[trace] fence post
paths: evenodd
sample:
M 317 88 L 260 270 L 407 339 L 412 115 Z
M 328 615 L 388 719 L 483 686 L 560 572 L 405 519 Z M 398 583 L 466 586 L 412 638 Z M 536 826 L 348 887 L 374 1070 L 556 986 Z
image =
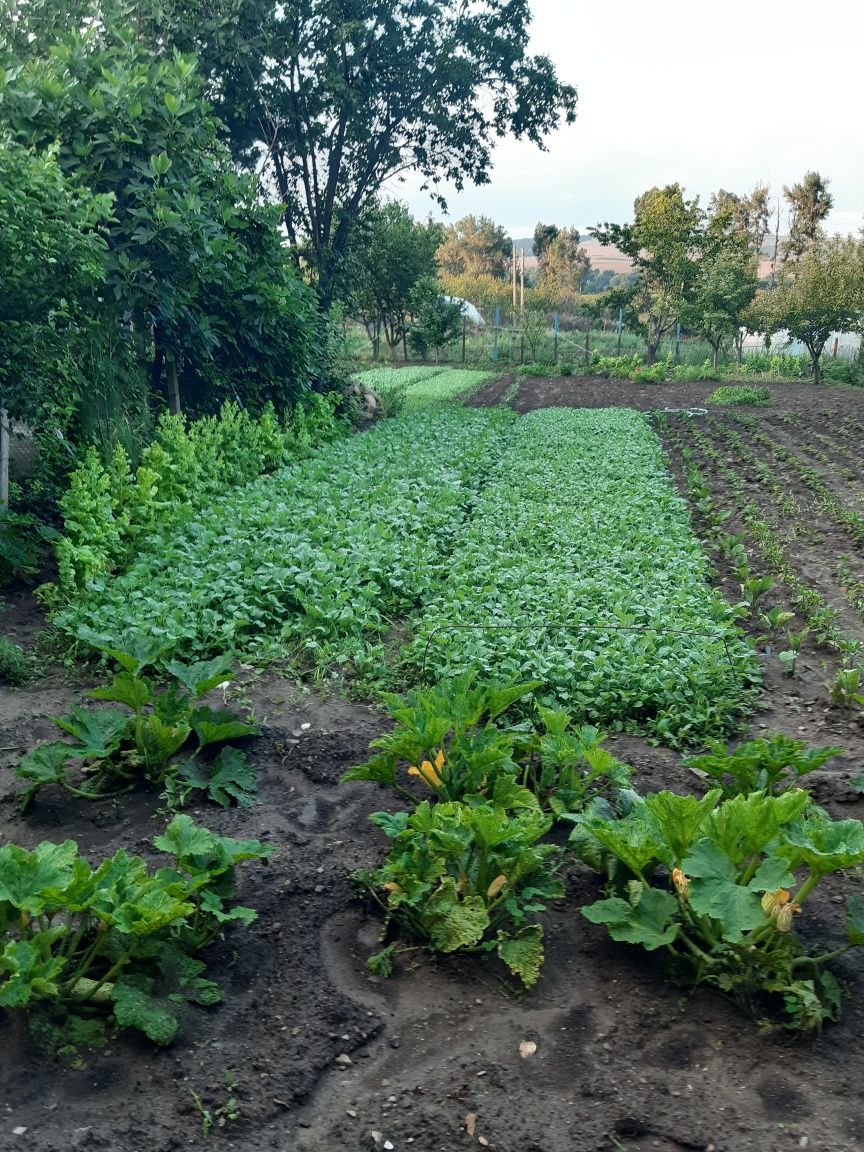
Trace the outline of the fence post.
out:
M 8 412 L 4 407 L 0 412 L 0 505 L 4 509 L 8 509 L 9 501 L 9 467 L 10 445 Z
M 495 312 L 494 338 L 493 353 L 493 362 L 497 364 L 498 360 L 498 343 L 500 323 L 500 307 L 496 307 Z
M 466 343 L 467 321 L 467 317 L 463 315 L 462 338 L 462 363 L 466 363 Z
M 586 328 L 585 337 L 585 369 L 587 370 L 590 360 L 590 328 Z
M 680 323 L 676 323 L 675 340 L 675 364 L 679 363 L 680 357 L 680 348 L 681 328 Z
M 553 317 L 554 337 L 554 344 L 553 363 L 558 364 L 559 323 L 559 316 L 556 312 Z
M 619 307 L 619 311 L 617 323 L 617 356 L 621 356 L 621 350 L 623 326 L 623 307 Z
M 833 347 L 832 358 L 837 358 L 839 349 L 839 337 L 835 337 Z

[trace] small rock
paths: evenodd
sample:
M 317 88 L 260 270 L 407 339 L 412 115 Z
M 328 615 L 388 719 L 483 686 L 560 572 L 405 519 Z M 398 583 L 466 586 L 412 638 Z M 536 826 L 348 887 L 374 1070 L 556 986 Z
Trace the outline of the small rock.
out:
M 394 1049 L 399 1049 L 401 1041 L 399 1035 L 395 1035 L 389 1038 L 389 1046 Z
M 352 1065 L 353 1061 L 347 1054 L 343 1053 L 336 1057 L 335 1063 L 341 1067 L 346 1068 Z
M 13 1135 L 19 1136 L 23 1136 L 29 1129 L 25 1126 L 17 1126 L 12 1129 Z

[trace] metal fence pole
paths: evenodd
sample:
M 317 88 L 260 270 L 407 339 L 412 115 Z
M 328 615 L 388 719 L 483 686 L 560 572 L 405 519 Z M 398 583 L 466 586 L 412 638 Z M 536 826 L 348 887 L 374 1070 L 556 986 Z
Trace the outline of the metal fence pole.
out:
M 495 312 L 494 340 L 493 351 L 493 362 L 498 363 L 498 342 L 500 323 L 500 307 L 496 307 Z
M 623 326 L 623 307 L 620 307 L 617 322 L 617 356 L 621 356 L 621 350 Z
M 9 467 L 10 445 L 8 412 L 4 407 L 0 412 L 0 505 L 4 509 L 8 509 L 9 503 Z
M 554 344 L 553 363 L 557 364 L 558 360 L 559 327 L 559 315 L 556 313 L 553 318 L 554 334 Z

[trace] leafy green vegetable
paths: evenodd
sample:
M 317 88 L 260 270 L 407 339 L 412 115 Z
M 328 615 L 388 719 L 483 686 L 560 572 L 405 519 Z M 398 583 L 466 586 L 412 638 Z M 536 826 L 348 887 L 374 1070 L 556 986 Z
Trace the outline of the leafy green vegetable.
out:
M 25 809 L 43 786 L 57 783 L 78 796 L 97 798 L 131 786 L 140 778 L 162 784 L 170 806 L 181 806 L 198 789 L 220 805 L 255 803 L 256 786 L 253 772 L 242 751 L 225 746 L 211 763 L 199 757 L 202 749 L 257 734 L 257 728 L 227 709 L 213 710 L 195 703 L 230 674 L 230 661 L 224 656 L 190 665 L 172 661 L 167 667 L 175 682 L 161 690 L 141 672 L 159 658 L 163 647 L 150 641 L 136 641 L 127 652 L 89 630 L 86 634 L 89 643 L 98 644 L 123 666 L 109 684 L 89 692 L 91 698 L 124 706 L 87 710 L 78 706 L 55 721 L 75 742 L 51 742 L 38 747 L 20 762 L 15 775 L 29 783 L 21 798 Z M 194 730 L 199 745 L 189 759 L 175 760 Z M 76 783 L 69 770 L 69 762 L 87 762 L 87 775 Z
M 542 961 L 542 928 L 528 920 L 546 907 L 546 901 L 562 898 L 564 889 L 556 875 L 562 851 L 555 845 L 539 843 L 552 824 L 537 808 L 509 813 L 475 796 L 471 803 L 423 801 L 407 819 L 393 819 L 380 812 L 372 818 L 393 840 L 388 860 L 378 870 L 355 872 L 354 881 L 383 904 L 387 915 L 384 931 L 392 920 L 406 933 L 440 952 L 496 950 L 500 958 L 529 988 L 537 981 Z M 369 962 L 376 971 L 392 967 L 393 948 L 389 946 Z
M 232 906 L 236 864 L 243 860 L 265 860 L 273 850 L 255 841 L 233 841 L 197 827 L 187 816 L 177 817 L 156 844 L 175 856 L 174 864 L 151 873 L 144 861 L 121 850 L 94 869 L 79 855 L 75 841 L 39 844 L 32 852 L 8 843 L 0 848 L 0 1007 L 33 1011 L 46 1008 L 76 1017 L 80 1013 L 112 1014 L 116 1025 L 138 1028 L 157 1044 L 169 1044 L 179 1027 L 176 1006 L 187 1002 L 210 1006 L 222 999 L 219 987 L 202 975 L 206 967 L 195 953 L 222 931 L 223 925 L 235 919 L 247 925 L 254 917 L 254 910 Z
M 803 776 L 819 768 L 831 757 L 843 753 L 840 747 L 808 747 L 806 742 L 778 734 L 740 743 L 733 751 L 728 751 L 721 741 L 709 741 L 710 754 L 685 758 L 684 763 L 699 773 L 703 773 L 720 784 L 726 797 L 763 790 L 773 794 L 788 788 L 796 787 Z
M 638 944 L 649 950 L 664 949 L 693 984 L 704 982 L 729 995 L 754 1016 L 801 1031 L 819 1028 L 824 1020 L 838 1018 L 841 987 L 824 965 L 851 947 L 864 945 L 864 905 L 859 901 L 848 902 L 847 946 L 819 953 L 806 946 L 793 930 L 795 916 L 805 916 L 811 894 L 825 875 L 864 863 L 864 827 L 856 820 L 833 821 L 800 790 L 771 795 L 758 791 L 720 801 L 720 788 L 700 800 L 666 793 L 631 798 L 625 815 L 589 811 L 577 817 L 571 844 L 578 856 L 591 866 L 605 868 L 610 879 L 608 897 L 581 909 L 588 921 L 606 925 L 613 939 Z

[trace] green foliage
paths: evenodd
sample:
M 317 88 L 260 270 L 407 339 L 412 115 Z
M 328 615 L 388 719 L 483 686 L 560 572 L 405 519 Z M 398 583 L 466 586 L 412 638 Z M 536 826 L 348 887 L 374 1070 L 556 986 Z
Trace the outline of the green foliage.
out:
M 5 637 L 0 636 L 0 684 L 9 687 L 20 687 L 27 683 L 31 676 L 31 668 L 27 657 L 21 647 Z
M 210 413 L 230 398 L 259 413 L 269 401 L 283 414 L 332 370 L 332 342 L 312 291 L 297 277 L 279 231 L 280 209 L 261 204 L 254 176 L 239 176 L 217 134 L 217 122 L 202 95 L 203 80 L 192 57 L 176 50 L 164 27 L 149 25 L 155 9 L 102 0 L 57 20 L 41 6 L 13 4 L 0 38 L 0 395 L 13 417 L 27 423 L 38 451 L 35 467 L 24 483 L 24 508 L 52 515 L 66 476 L 87 444 L 99 444 L 105 456 L 120 442 L 134 461 L 150 430 L 150 405 Z
M 237 490 L 175 531 L 153 534 L 127 572 L 113 579 L 95 578 L 55 620 L 72 636 L 83 626 L 119 638 L 153 634 L 165 644 L 166 655 L 199 658 L 225 651 L 256 657 L 292 654 L 306 666 L 363 676 L 366 686 L 445 679 L 473 668 L 482 679 L 542 680 L 551 706 L 557 700 L 580 723 L 644 729 L 668 742 L 690 743 L 731 732 L 753 685 L 757 669 L 726 605 L 706 584 L 706 561 L 690 527 L 685 506 L 668 479 L 659 445 L 644 418 L 633 412 L 554 410 L 518 417 L 506 410 L 481 411 L 455 408 L 384 421 L 365 434 L 329 445 L 311 458 Z M 409 635 L 400 649 L 387 650 L 385 638 L 394 620 L 405 620 Z
M 0 851 L 0 1007 L 32 1013 L 48 1011 L 63 1018 L 66 1033 L 79 1017 L 102 1017 L 120 1027 L 135 1027 L 158 1045 L 170 1044 L 179 1026 L 178 1009 L 187 1003 L 209 1006 L 223 999 L 219 986 L 203 976 L 205 965 L 196 954 L 232 921 L 248 924 L 256 917 L 252 909 L 230 906 L 235 886 L 234 867 L 242 860 L 265 860 L 274 850 L 259 843 L 234 841 L 196 827 L 188 817 L 178 816 L 155 846 L 174 855 L 173 864 L 151 872 L 143 860 L 121 850 L 92 870 L 72 840 L 59 844 L 42 842 L 32 852 L 7 843 Z
M 56 542 L 60 589 L 47 594 L 53 603 L 84 589 L 94 580 L 127 567 L 150 537 L 177 527 L 233 489 L 307 455 L 312 448 L 343 433 L 345 427 L 334 417 L 334 398 L 313 396 L 295 408 L 286 422 L 279 421 L 271 405 L 257 419 L 233 403 L 225 403 L 217 416 L 188 423 L 180 416 L 162 415 L 155 439 L 143 453 L 138 467 L 133 474 L 126 451 L 118 444 L 108 464 L 103 463 L 95 449 L 90 448 L 71 477 L 69 489 L 60 502 L 64 520 L 64 535 Z
M 710 404 L 729 405 L 768 406 L 773 403 L 772 393 L 768 388 L 739 385 L 737 386 L 723 386 L 716 389 L 707 397 L 706 403 Z
M 419 279 L 413 289 L 410 301 L 412 321 L 408 329 L 408 340 L 414 354 L 419 357 L 424 357 L 433 351 L 437 361 L 442 349 L 457 339 L 463 328 L 462 305 L 460 301 L 448 299 L 443 293 L 440 285 L 434 275 Z
M 371 817 L 393 841 L 387 861 L 376 871 L 355 873 L 354 882 L 380 900 L 387 912 L 387 925 L 393 920 L 401 930 L 436 951 L 494 951 L 528 988 L 536 982 L 542 962 L 542 928 L 530 920 L 547 906 L 545 902 L 563 897 L 563 887 L 556 874 L 562 850 L 554 845 L 538 843 L 552 824 L 535 806 L 510 813 L 475 796 L 465 802 L 421 803 L 413 814 L 395 818 L 379 812 Z M 370 962 L 380 968 L 380 956 Z
M 357 376 L 360 381 L 380 395 L 384 403 L 396 396 L 401 397 L 397 412 L 392 414 L 406 413 L 465 399 L 495 378 L 495 373 L 483 371 L 432 366 L 414 367 L 383 367 L 363 372 Z
M 864 241 L 854 236 L 832 236 L 818 235 L 793 266 L 784 268 L 776 288 L 758 298 L 755 305 L 761 329 L 767 333 L 786 332 L 789 338 L 803 343 L 809 352 L 814 382 L 819 383 L 823 349 L 833 331 L 854 330 L 859 323 L 864 299 Z
M 343 781 L 369 780 L 392 786 L 413 800 L 403 786 L 414 776 L 441 801 L 463 801 L 480 795 L 506 810 L 541 806 L 558 815 L 578 811 L 610 785 L 619 789 L 629 780 L 629 769 L 601 747 L 604 736 L 588 725 L 573 730 L 568 713 L 538 706 L 540 726 L 506 716 L 518 710 L 524 716 L 526 701 L 540 685 L 538 681 L 510 684 L 476 683 L 473 674 L 468 673 L 428 688 L 411 689 L 403 696 L 385 694 L 384 701 L 395 727 L 369 745 L 377 752 L 370 761 L 345 773 Z
M 818 769 L 831 757 L 843 753 L 840 747 L 819 747 L 809 748 L 806 742 L 778 734 L 767 738 L 762 737 L 741 743 L 731 752 L 719 741 L 710 741 L 710 754 L 685 758 L 684 764 L 721 786 L 724 798 L 759 791 L 765 791 L 771 795 L 799 787 L 802 777 Z
M 610 357 L 604 356 L 595 350 L 591 354 L 589 365 L 590 371 L 612 379 L 626 379 L 641 383 L 662 383 L 673 369 L 671 358 L 648 365 L 646 365 L 640 355 Z
M 834 681 L 829 687 L 829 694 L 832 700 L 841 707 L 849 709 L 855 706 L 864 707 L 864 666 L 839 669 L 836 674 Z
M 194 791 L 202 791 L 222 806 L 255 803 L 255 777 L 242 752 L 224 747 L 210 766 L 199 756 L 205 748 L 258 734 L 253 724 L 242 721 L 231 711 L 215 711 L 198 703 L 205 694 L 231 677 L 232 661 L 223 657 L 186 666 L 175 660 L 165 666 L 173 682 L 160 693 L 152 679 L 142 674 L 165 654 L 158 641 L 140 641 L 130 652 L 118 648 L 105 638 L 85 630 L 80 638 L 118 661 L 123 670 L 115 674 L 112 683 L 89 692 L 91 698 L 122 706 L 85 709 L 77 706 L 54 722 L 73 739 L 41 744 L 18 765 L 15 776 L 29 783 L 21 802 L 25 808 L 44 785 L 57 784 L 84 798 L 100 798 L 132 786 L 141 779 L 163 786 L 170 806 L 181 806 Z M 190 759 L 174 759 L 194 733 L 197 745 Z M 81 780 L 71 774 L 70 761 L 84 770 Z
M 864 863 L 864 826 L 855 820 L 834 821 L 812 804 L 807 793 L 796 789 L 773 795 L 759 791 L 722 800 L 718 788 L 699 801 L 665 792 L 642 798 L 630 793 L 629 810 L 618 819 L 597 811 L 578 816 L 572 842 L 577 855 L 593 866 L 604 866 L 610 878 L 610 895 L 581 910 L 589 921 L 606 925 L 613 939 L 667 951 L 678 973 L 694 986 L 703 982 L 729 995 L 755 1017 L 799 1031 L 812 1031 L 839 1014 L 840 986 L 824 965 L 847 949 L 864 943 L 864 926 L 854 901 L 848 905 L 847 946 L 817 955 L 792 931 L 794 916 L 810 910 L 804 905 L 824 876 Z
M 435 253 L 441 242 L 442 226 L 430 220 L 425 224 L 416 222 L 405 205 L 392 200 L 383 204 L 372 202 L 352 233 L 348 257 L 353 285 L 351 304 L 352 315 L 363 321 L 370 339 L 374 342 L 377 331 L 383 332 L 387 346 L 394 350 L 405 338 L 415 289 L 420 280 L 436 277 Z

